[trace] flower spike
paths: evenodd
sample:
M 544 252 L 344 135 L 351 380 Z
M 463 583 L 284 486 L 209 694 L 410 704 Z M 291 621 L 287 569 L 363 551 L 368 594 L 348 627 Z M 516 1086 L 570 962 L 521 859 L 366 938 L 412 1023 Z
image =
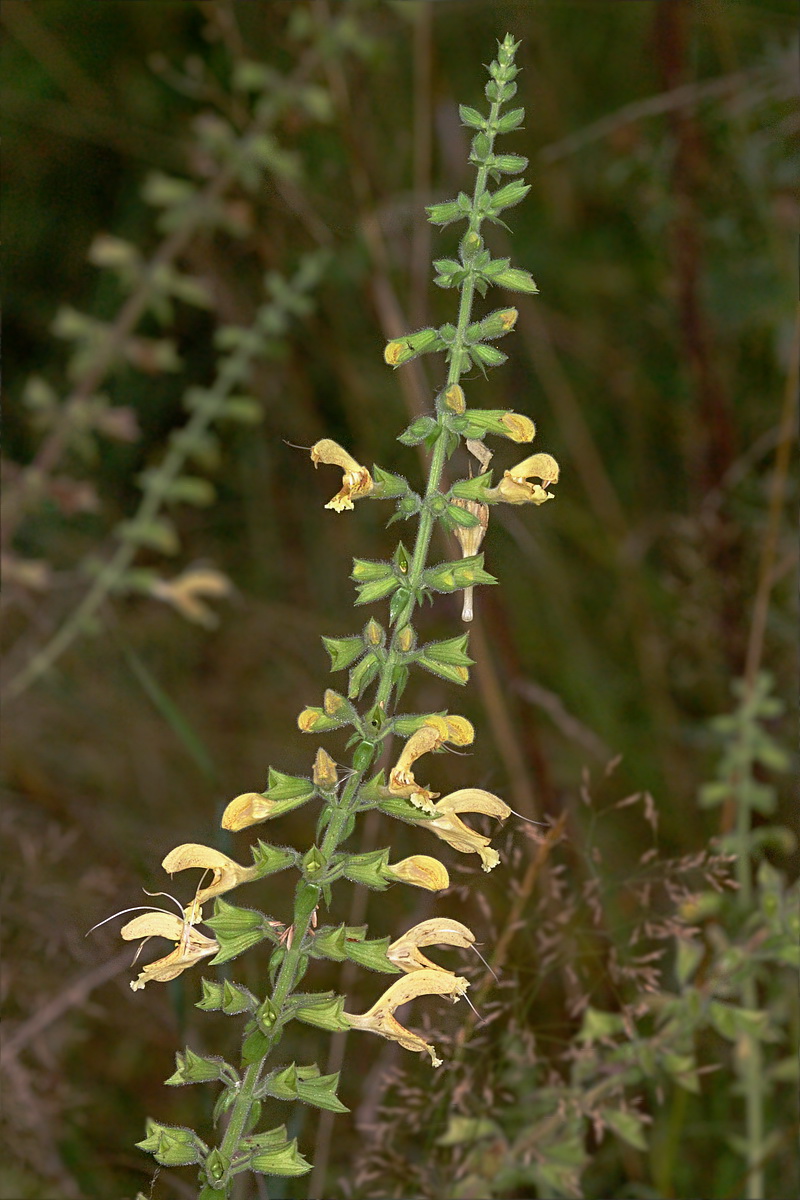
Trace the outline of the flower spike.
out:
M 354 509 L 353 500 L 361 498 L 371 493 L 375 485 L 367 468 L 358 463 L 352 456 L 333 440 L 325 438 L 311 446 L 311 458 L 315 466 L 321 463 L 342 467 L 343 473 L 343 483 L 340 491 L 324 506 L 337 512 Z
M 438 969 L 434 970 L 423 969 L 402 977 L 394 982 L 368 1012 L 362 1015 L 343 1013 L 345 1019 L 351 1027 L 375 1033 L 383 1037 L 397 1042 L 406 1049 L 427 1052 L 434 1067 L 441 1065 L 441 1061 L 436 1054 L 435 1049 L 420 1036 L 407 1029 L 396 1020 L 393 1014 L 398 1007 L 421 995 L 449 995 L 454 1003 L 466 992 L 470 982 L 463 978 Z

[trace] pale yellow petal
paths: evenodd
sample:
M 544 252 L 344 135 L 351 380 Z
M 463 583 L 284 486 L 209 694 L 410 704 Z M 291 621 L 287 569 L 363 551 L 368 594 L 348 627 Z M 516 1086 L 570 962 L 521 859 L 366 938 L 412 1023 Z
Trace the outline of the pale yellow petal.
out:
M 427 855 L 413 855 L 395 864 L 389 865 L 386 869 L 387 873 L 400 881 L 432 891 L 440 891 L 449 887 L 449 876 L 447 870 L 439 860 Z

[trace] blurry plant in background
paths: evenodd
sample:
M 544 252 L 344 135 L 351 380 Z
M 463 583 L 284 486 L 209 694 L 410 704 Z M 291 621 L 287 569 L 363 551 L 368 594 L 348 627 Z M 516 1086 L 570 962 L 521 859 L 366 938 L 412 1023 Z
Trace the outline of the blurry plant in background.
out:
M 571 1119 L 540 1134 L 554 1154 L 514 1186 L 546 1192 L 563 1150 L 563 1183 L 591 1194 L 735 1194 L 764 1167 L 764 1195 L 779 1195 L 792 1175 L 784 1045 L 796 1017 L 779 972 L 758 962 L 783 946 L 767 911 L 785 912 L 797 857 L 784 836 L 759 832 L 787 822 L 788 780 L 775 755 L 743 777 L 774 787 L 775 817 L 749 802 L 734 768 L 721 809 L 699 807 L 697 795 L 718 770 L 709 719 L 728 710 L 730 681 L 744 676 L 739 725 L 785 741 L 785 719 L 758 690 L 765 665 L 780 697 L 794 690 L 794 540 L 785 515 L 795 486 L 788 470 L 796 388 L 796 165 L 786 150 L 797 131 L 793 5 L 698 4 L 436 2 L 94 5 L 89 35 L 68 0 L 6 2 L 2 101 L 16 170 L 4 187 L 12 287 L 7 303 L 3 649 L 6 657 L 4 833 L 15 849 L 6 906 L 5 1063 L 17 1101 L 7 1112 L 7 1195 L 102 1195 L 143 1186 L 138 1152 L 119 1158 L 150 1110 L 177 1124 L 209 1124 L 200 1089 L 180 1090 L 167 1112 L 161 1086 L 170 1045 L 224 1046 L 225 1021 L 191 1016 L 181 979 L 170 984 L 171 1018 L 146 994 L 132 1007 L 118 959 L 107 965 L 80 933 L 151 879 L 165 843 L 187 841 L 280 752 L 289 771 L 304 772 L 302 737 L 278 732 L 316 690 L 319 630 L 346 620 L 351 595 L 338 566 L 356 548 L 352 525 L 318 536 L 326 482 L 297 469 L 297 450 L 328 436 L 399 470 L 395 393 L 374 346 L 450 319 L 445 292 L 429 295 L 430 233 L 421 209 L 466 185 L 464 135 L 450 115 L 474 86 L 474 66 L 509 25 L 522 40 L 519 101 L 530 114 L 518 148 L 535 162 L 534 186 L 516 221 L 513 260 L 536 264 L 542 296 L 520 310 L 516 355 L 486 391 L 479 375 L 469 383 L 476 406 L 536 411 L 569 475 L 534 538 L 513 507 L 495 506 L 486 564 L 505 584 L 480 598 L 469 646 L 480 695 L 464 712 L 492 732 L 481 783 L 530 817 L 565 816 L 568 841 L 554 833 L 517 866 L 514 897 L 492 877 L 463 896 L 469 925 L 496 929 L 504 1016 L 476 1030 L 442 1093 L 439 1127 L 406 1143 L 404 1118 L 377 1121 L 393 1047 L 340 1092 L 361 1131 L 380 1123 L 383 1149 L 358 1134 L 362 1160 L 403 1147 L 404 1162 L 490 1178 L 492 1143 L 451 1122 L 476 1116 L 464 1096 L 485 1094 L 504 1163 L 532 1094 L 563 1100 Z M 686 1054 L 665 1011 L 702 993 L 692 1013 L 700 1099 L 661 1063 L 649 1076 L 650 1052 Z M 714 1026 L 712 1002 L 763 1013 L 763 1088 L 743 1068 L 754 1029 Z M 322 1115 L 313 1156 L 332 1191 L 356 1150 Z M 429 413 L 435 389 L 420 358 L 395 375 L 411 422 Z M 660 857 L 637 867 L 651 847 L 619 796 L 652 793 L 660 820 Z M 729 853 L 756 863 L 749 908 L 724 882 Z M 665 949 L 650 1010 L 633 1014 L 647 988 L 632 957 Z M 376 506 L 359 506 L 358 545 L 386 546 Z M 613 1021 L 631 1017 L 642 1052 L 635 1079 Z M 445 709 L 447 683 L 431 675 L 415 697 L 421 711 Z M 624 759 L 580 801 L 581 765 L 602 766 L 618 751 Z M 333 966 L 325 985 L 371 1003 L 357 976 Z M 446 638 L 456 607 L 419 618 L 425 640 Z M 646 903 L 664 930 L 643 948 L 632 935 Z M 396 888 L 381 898 L 395 925 L 416 920 Z M 706 873 L 724 888 L 718 913 L 702 897 Z M 706 948 L 691 971 L 677 952 L 688 941 Z M 47 338 L 52 321 L 70 346 L 67 388 L 61 341 Z M 288 814 L 286 840 L 298 844 L 304 818 Z M 416 1071 L 405 1075 L 404 1113 L 412 1113 Z M 577 1102 L 603 1083 L 598 1110 Z M 566 869 L 575 912 L 557 888 Z M 181 434 L 207 427 L 193 452 Z M 491 253 L 510 256 L 498 227 Z M 617 1092 L 605 1077 L 630 1074 Z

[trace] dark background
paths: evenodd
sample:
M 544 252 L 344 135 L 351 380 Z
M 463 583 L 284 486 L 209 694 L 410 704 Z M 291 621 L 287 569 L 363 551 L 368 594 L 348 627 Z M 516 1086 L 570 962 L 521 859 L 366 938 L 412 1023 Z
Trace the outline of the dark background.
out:
M 65 305 L 113 323 L 127 293 L 118 279 L 86 262 L 95 235 L 109 232 L 151 255 L 163 240 L 141 188 L 154 169 L 205 184 L 195 122 L 210 111 L 241 123 L 247 98 L 230 86 L 234 65 L 248 59 L 290 74 L 314 43 L 307 79 L 321 90 L 320 120 L 288 106 L 273 133 L 294 165 L 253 192 L 234 185 L 225 196 L 240 229 L 190 238 L 176 264 L 211 287 L 211 312 L 178 303 L 165 331 L 151 313 L 137 329 L 175 340 L 180 370 L 119 368 L 100 389 L 136 419 L 132 441 L 96 437 L 68 451 L 52 472 L 62 484 L 28 509 L 9 554 L 47 567 L 33 587 L 11 571 L 3 635 L 9 676 L 25 668 L 86 592 L 91 562 L 109 555 L 113 529 L 139 502 L 134 480 L 183 420 L 182 392 L 213 377 L 215 325 L 251 323 L 267 269 L 292 274 L 302 253 L 324 246 L 330 256 L 311 314 L 294 322 L 281 357 L 254 369 L 251 388 L 264 406 L 259 426 L 223 431 L 213 507 L 173 509 L 182 545 L 174 563 L 148 552 L 139 560 L 169 577 L 190 563 L 214 563 L 235 586 L 210 632 L 146 597 L 115 598 L 50 671 L 5 706 L 6 961 L 3 989 L 10 1037 L 19 1036 L 7 1075 L 4 1197 L 130 1196 L 149 1187 L 150 1163 L 133 1148 L 148 1114 L 173 1123 L 208 1122 L 209 1097 L 162 1089 L 178 1045 L 222 1053 L 228 1026 L 195 1010 L 197 974 L 132 996 L 113 922 L 85 941 L 89 926 L 165 884 L 159 860 L 178 841 L 214 841 L 223 804 L 237 793 L 265 787 L 267 766 L 307 774 L 316 745 L 296 731 L 296 713 L 343 679 L 329 676 L 319 636 L 357 633 L 368 614 L 351 610 L 350 556 L 387 557 L 410 526 L 383 527 L 388 511 L 366 502 L 347 515 L 323 510 L 339 479 L 294 448 L 333 436 L 361 460 L 422 480 L 420 459 L 394 438 L 441 386 L 441 359 L 393 372 L 381 360 L 386 338 L 454 318 L 453 295 L 431 286 L 430 258 L 454 253 L 457 234 L 425 224 L 424 205 L 473 186 L 457 104 L 483 105 L 484 67 L 507 30 L 521 40 L 519 98 L 528 118 L 500 149 L 529 156 L 530 195 L 487 240 L 538 280 L 539 297 L 488 296 L 484 309 L 511 302 L 521 310 L 505 366 L 467 382 L 469 404 L 517 409 L 536 420 L 536 443 L 562 464 L 556 501 L 537 509 L 494 508 L 484 552 L 501 587 L 478 591 L 472 649 L 480 664 L 465 694 L 427 675 L 410 688 L 406 708 L 463 711 L 479 730 L 471 758 L 450 760 L 449 789 L 478 781 L 530 816 L 571 812 L 575 840 L 582 836 L 576 795 L 588 770 L 597 808 L 632 791 L 653 793 L 665 853 L 692 853 L 719 830 L 719 813 L 699 810 L 696 793 L 716 762 L 707 719 L 730 708 L 730 684 L 744 673 L 796 315 L 796 12 L 790 3 L 574 0 L 402 3 L 5 2 L 2 99 L 6 130 L 6 466 L 12 492 L 42 438 L 23 389 L 34 374 L 64 397 L 81 373 L 51 326 Z M 755 656 L 794 695 L 793 539 L 782 519 L 765 637 Z M 369 899 L 370 936 L 389 932 L 419 912 L 405 889 Z M 350 1117 L 337 1122 L 325 1194 L 337 1194 L 359 1140 Z M 420 620 L 427 638 L 459 632 L 459 603 L 446 597 Z M 619 827 L 604 849 L 612 876 L 644 833 Z M 500 923 L 506 898 L 502 869 L 475 882 Z M 370 832 L 398 858 L 420 848 L 405 827 Z M 291 886 L 280 875 L 255 902 L 286 918 Z M 348 981 L 354 1009 L 371 1004 L 381 980 L 361 975 Z M 303 811 L 285 820 L 278 837 L 304 848 L 309 834 Z M 360 1069 L 344 1087 L 347 1103 L 358 1108 Z M 495 442 L 501 469 L 524 455 Z M 165 1177 L 156 1195 L 193 1195 Z M 372 1062 L 379 1048 L 362 1036 L 356 1051 Z M 247 861 L 247 839 L 221 846 Z M 313 1159 L 313 1122 L 298 1132 Z

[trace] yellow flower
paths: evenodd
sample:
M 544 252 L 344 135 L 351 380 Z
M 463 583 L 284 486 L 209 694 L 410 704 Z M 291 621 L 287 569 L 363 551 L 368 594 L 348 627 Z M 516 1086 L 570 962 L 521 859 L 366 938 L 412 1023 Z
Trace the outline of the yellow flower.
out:
M 518 443 L 524 443 L 532 441 L 535 435 L 535 426 L 532 420 L 525 415 L 512 412 L 505 412 L 500 418 L 501 424 L 506 428 L 508 437 Z
M 410 736 L 390 774 L 387 791 L 392 795 L 408 798 L 419 807 L 428 809 L 432 798 L 439 794 L 430 791 L 416 782 L 411 766 L 419 757 L 428 752 L 439 748 L 445 739 L 440 730 L 426 723 Z
M 231 800 L 225 809 L 221 821 L 222 828 L 233 831 L 239 831 L 251 825 L 268 820 L 273 814 L 273 810 L 278 806 L 278 802 L 257 793 L 249 792 L 240 795 Z
M 463 812 L 475 812 L 505 820 L 512 811 L 501 799 L 482 789 L 468 788 L 451 793 L 432 805 L 432 810 L 436 815 L 435 819 L 424 821 L 424 828 L 429 830 L 452 847 L 462 853 L 477 853 L 481 859 L 483 870 L 488 872 L 499 863 L 499 854 L 489 846 L 491 839 L 467 827 L 457 814 Z
M 200 905 L 209 899 L 259 877 L 259 868 L 255 866 L 249 868 L 243 867 L 216 849 L 199 844 L 188 843 L 175 848 L 163 859 L 162 868 L 170 874 L 187 869 L 197 867 L 212 871 L 213 879 L 210 885 L 198 891 L 193 904 Z
M 439 860 L 425 855 L 413 855 L 395 864 L 390 864 L 385 868 L 386 874 L 400 881 L 432 891 L 440 891 L 449 887 L 449 876 L 447 870 Z
M 431 800 L 439 794 L 429 790 L 416 782 L 411 766 L 423 754 L 440 749 L 446 741 L 459 746 L 469 745 L 474 739 L 474 726 L 463 716 L 442 716 L 431 714 L 425 718 L 424 724 L 410 736 L 394 767 L 390 772 L 386 794 L 407 798 L 415 805 L 426 811 L 431 811 Z
M 474 945 L 475 937 L 467 927 L 451 918 L 437 917 L 418 923 L 390 945 L 386 953 L 389 960 L 408 974 L 424 969 L 444 970 L 421 953 L 418 947 L 439 944 L 453 945 L 465 948 Z
M 539 505 L 554 497 L 546 489 L 559 480 L 559 468 L 556 460 L 546 453 L 540 453 L 531 456 L 510 470 L 506 471 L 497 487 L 488 491 L 487 496 L 513 504 L 533 503 Z M 541 479 L 543 486 L 528 482 L 531 477 Z
M 343 471 L 343 484 L 340 490 L 325 507 L 338 512 L 354 509 L 353 500 L 367 495 L 374 489 L 374 483 L 368 470 L 353 459 L 351 455 L 334 441 L 326 438 L 319 441 L 311 448 L 311 458 L 316 467 L 320 462 L 341 467 Z
M 120 932 L 125 941 L 155 936 L 167 938 L 177 943 L 175 949 L 166 956 L 147 965 L 130 985 L 132 990 L 142 990 L 149 981 L 168 982 L 202 959 L 216 953 L 220 949 L 217 941 L 199 932 L 192 923 L 174 914 L 163 912 L 146 912 L 127 923 Z M 193 918 L 196 922 L 202 919 L 202 912 L 193 905 Z
M 406 1049 L 427 1052 L 434 1067 L 441 1065 L 434 1048 L 421 1037 L 402 1026 L 393 1015 L 397 1008 L 421 995 L 443 995 L 451 997 L 454 1003 L 465 993 L 470 984 L 465 978 L 440 970 L 423 969 L 402 977 L 394 982 L 366 1014 L 360 1015 L 343 1013 L 344 1018 L 354 1028 L 376 1033 L 383 1037 L 397 1042 Z

